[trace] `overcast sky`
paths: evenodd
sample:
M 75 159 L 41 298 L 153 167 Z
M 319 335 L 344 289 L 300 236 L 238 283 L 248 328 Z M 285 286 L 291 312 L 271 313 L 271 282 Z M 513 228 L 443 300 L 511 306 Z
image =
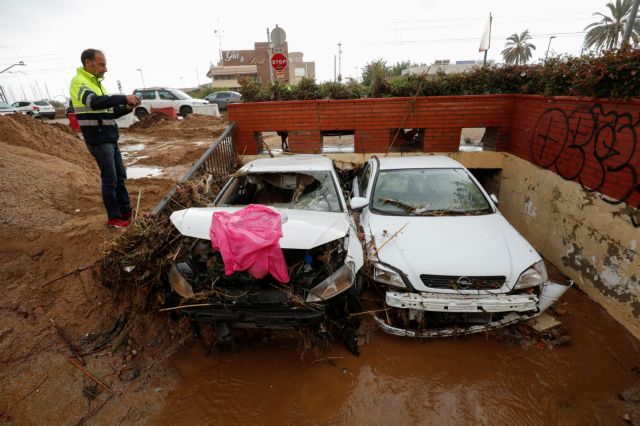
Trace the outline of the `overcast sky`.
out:
M 551 53 L 580 54 L 585 26 L 595 20 L 593 12 L 606 12 L 606 0 L 538 0 L 533 2 L 496 0 L 334 1 L 211 1 L 81 0 L 0 0 L 0 70 L 22 59 L 27 66 L 14 68 L 0 75 L 0 82 L 10 98 L 32 98 L 41 96 L 55 98 L 68 93 L 69 82 L 75 73 L 81 51 L 90 46 L 106 52 L 108 67 L 105 83 L 109 91 L 118 92 L 116 81 L 120 80 L 126 94 L 142 85 L 140 68 L 147 86 L 186 87 L 209 81 L 206 74 L 211 62 L 217 62 L 220 43 L 213 30 L 222 29 L 223 50 L 252 49 L 254 41 L 266 41 L 266 29 L 278 25 L 286 31 L 290 51 L 302 51 L 306 61 L 315 61 L 318 82 L 333 79 L 333 58 L 342 42 L 342 75 L 359 77 L 363 64 L 380 57 L 391 63 L 402 60 L 430 63 L 436 59 L 466 60 L 483 58 L 477 49 L 490 11 L 493 16 L 492 40 L 488 58 L 500 62 L 506 36 L 529 29 L 536 47 L 533 59 L 544 57 L 550 35 L 557 35 L 551 45 Z

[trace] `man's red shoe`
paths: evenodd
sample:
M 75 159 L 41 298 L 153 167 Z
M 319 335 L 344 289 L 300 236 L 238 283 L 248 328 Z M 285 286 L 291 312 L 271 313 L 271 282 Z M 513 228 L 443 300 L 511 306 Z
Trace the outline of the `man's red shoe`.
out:
M 131 224 L 131 220 L 124 220 L 117 218 L 113 218 L 115 219 L 109 219 L 107 223 L 107 226 L 113 228 L 123 228 L 127 227 Z

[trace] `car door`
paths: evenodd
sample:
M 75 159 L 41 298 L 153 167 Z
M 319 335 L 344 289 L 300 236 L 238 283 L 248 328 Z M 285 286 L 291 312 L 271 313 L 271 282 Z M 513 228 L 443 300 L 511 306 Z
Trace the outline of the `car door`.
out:
M 141 104 L 146 107 L 146 109 L 150 111 L 150 108 L 156 107 L 156 90 L 141 90 L 133 93 L 141 98 Z
M 368 161 L 363 168 L 359 174 L 355 177 L 353 181 L 352 194 L 353 197 L 367 197 L 366 191 L 370 180 L 372 169 L 372 162 Z
M 225 109 L 230 97 L 230 93 L 220 92 L 216 98 L 218 106 L 222 109 Z
M 371 159 L 365 165 L 362 170 L 354 179 L 353 183 L 352 196 L 355 197 L 362 197 L 370 200 L 377 163 L 375 160 Z M 370 215 L 369 206 L 366 206 L 360 210 L 359 221 L 364 231 L 366 243 L 369 243 L 371 237 L 370 232 L 369 221 Z
M 160 108 L 165 108 L 170 107 L 174 108 L 178 113 L 179 109 L 179 100 L 174 94 L 167 90 L 158 90 L 158 103 Z

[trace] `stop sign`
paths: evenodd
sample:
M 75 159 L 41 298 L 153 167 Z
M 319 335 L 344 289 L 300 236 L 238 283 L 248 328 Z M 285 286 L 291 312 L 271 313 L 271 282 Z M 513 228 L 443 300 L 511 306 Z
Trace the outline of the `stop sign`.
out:
M 271 65 L 273 69 L 277 71 L 281 71 L 285 69 L 286 68 L 288 64 L 288 60 L 286 56 L 284 54 L 280 53 L 275 53 L 271 58 Z

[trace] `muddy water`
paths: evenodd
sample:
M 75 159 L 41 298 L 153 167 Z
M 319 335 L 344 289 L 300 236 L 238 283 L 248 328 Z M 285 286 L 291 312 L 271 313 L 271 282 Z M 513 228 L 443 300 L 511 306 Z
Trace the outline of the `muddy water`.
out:
M 571 332 L 572 342 L 570 346 L 551 349 L 535 344 L 525 348 L 510 345 L 492 336 L 478 335 L 465 338 L 420 342 L 395 337 L 376 332 L 371 343 L 361 347 L 361 357 L 353 357 L 337 342 L 322 354 L 302 360 L 293 340 L 280 340 L 239 348 L 234 352 L 206 356 L 199 343 L 173 357 L 173 364 L 180 381 L 178 387 L 169 393 L 166 406 L 153 422 L 172 424 L 344 424 L 452 424 L 469 423 L 492 424 L 620 424 L 622 413 L 616 405 L 616 394 L 640 381 L 640 376 L 630 370 L 640 364 L 640 344 L 598 306 L 575 288 L 563 296 L 568 303 L 568 313 L 560 317 Z M 328 360 L 318 360 L 323 357 L 336 357 Z

